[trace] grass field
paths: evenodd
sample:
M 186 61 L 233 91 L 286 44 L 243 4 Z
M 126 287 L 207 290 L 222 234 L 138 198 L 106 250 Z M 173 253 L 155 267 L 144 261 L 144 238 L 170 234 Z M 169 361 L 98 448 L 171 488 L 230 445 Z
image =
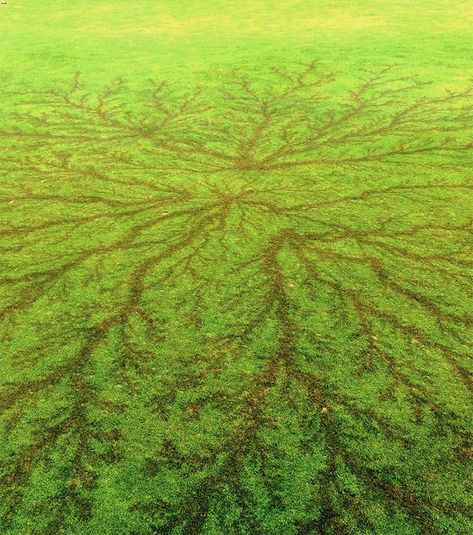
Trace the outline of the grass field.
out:
M 90 534 L 113 535 L 190 534 L 365 534 L 407 535 L 468 534 L 473 532 L 472 414 L 473 280 L 473 6 L 459 0 L 342 0 L 338 1 L 268 0 L 53 1 L 11 0 L 0 6 L 0 150 L 0 534 Z

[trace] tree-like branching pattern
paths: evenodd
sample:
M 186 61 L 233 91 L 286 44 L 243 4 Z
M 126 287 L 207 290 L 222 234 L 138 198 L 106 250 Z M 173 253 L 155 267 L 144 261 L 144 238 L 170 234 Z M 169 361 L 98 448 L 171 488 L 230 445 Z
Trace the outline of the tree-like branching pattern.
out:
M 69 87 L 21 92 L 13 115 L 4 118 L 1 139 L 0 322 L 2 376 L 1 507 L 2 533 L 268 533 L 341 534 L 348 533 L 472 533 L 471 498 L 468 477 L 471 465 L 472 219 L 473 88 L 439 91 L 394 67 L 362 72 L 352 81 L 315 62 L 251 73 L 235 70 L 190 93 L 153 80 L 142 94 L 132 96 L 123 79 L 91 94 L 77 75 Z

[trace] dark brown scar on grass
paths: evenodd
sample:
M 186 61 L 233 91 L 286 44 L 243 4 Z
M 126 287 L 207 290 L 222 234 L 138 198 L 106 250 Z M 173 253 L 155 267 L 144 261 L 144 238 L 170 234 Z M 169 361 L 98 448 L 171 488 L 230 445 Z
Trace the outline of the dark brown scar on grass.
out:
M 127 403 L 105 401 L 94 379 L 96 354 L 116 339 L 113 378 L 138 396 L 141 382 L 153 376 L 153 360 L 169 336 L 151 292 L 158 287 L 171 293 L 184 279 L 189 285 L 187 300 L 177 296 L 173 311 L 190 330 L 205 323 L 206 299 L 224 287 L 226 276 L 239 284 L 224 299 L 229 312 L 248 302 L 247 316 L 229 317 L 225 334 L 195 342 L 196 354 L 182 357 L 181 365 L 150 400 L 157 416 L 167 422 L 180 391 L 204 387 L 208 378 L 221 378 L 234 361 L 213 357 L 230 346 L 236 360 L 273 321 L 275 347 L 261 358 L 256 372 L 228 393 L 216 392 L 182 409 L 189 421 L 198 421 L 205 406 L 222 407 L 235 422 L 226 439 L 206 452 L 182 453 L 171 435 L 156 448 L 156 459 L 144 459 L 141 476 L 151 481 L 163 470 L 203 471 L 208 465 L 219 468 L 180 496 L 177 505 L 137 496 L 128 510 L 150 516 L 149 528 L 159 534 L 182 528 L 187 533 L 203 533 L 213 505 L 225 488 L 230 490 L 246 527 L 256 533 L 262 528 L 240 474 L 248 458 L 258 458 L 261 479 L 269 488 L 275 479 L 271 448 L 264 442 L 261 431 L 277 425 L 267 411 L 273 395 L 290 405 L 294 384 L 302 392 L 326 460 L 323 469 L 315 476 L 314 515 L 296 522 L 297 533 L 351 533 L 341 513 L 348 510 L 358 529 L 371 523 L 361 502 L 379 503 L 389 515 L 401 511 L 421 533 L 441 533 L 436 517 L 470 518 L 467 505 L 436 496 L 410 482 L 399 484 L 397 468 L 375 469 L 368 452 L 355 451 L 353 436 L 378 435 L 407 454 L 419 445 L 414 430 L 428 428 L 433 437 L 455 436 L 455 447 L 445 452 L 445 461 L 463 467 L 471 456 L 471 430 L 435 389 L 444 375 L 471 404 L 472 384 L 469 338 L 473 315 L 430 292 L 428 279 L 444 281 L 471 300 L 473 212 L 465 210 L 459 220 L 411 221 L 407 216 L 424 207 L 433 209 L 471 197 L 473 179 L 462 170 L 473 154 L 473 87 L 429 95 L 427 84 L 392 67 L 360 73 L 359 82 L 338 101 L 329 92 L 339 77 L 317 62 L 269 70 L 270 84 L 237 70 L 225 74 L 220 89 L 200 87 L 184 95 L 167 82 L 153 81 L 135 105 L 127 101 L 125 81 L 120 79 L 95 94 L 88 93 L 78 73 L 69 87 L 19 92 L 13 126 L 0 130 L 0 139 L 9 148 L 0 158 L 6 180 L 0 203 L 7 215 L 0 231 L 0 251 L 10 267 L 0 279 L 0 318 L 6 347 L 15 336 L 15 325 L 52 296 L 68 292 L 77 274 L 88 274 L 84 286 L 98 284 L 117 267 L 121 276 L 110 291 L 115 297 L 110 308 L 85 309 L 62 319 L 65 339 L 76 339 L 76 349 L 60 362 L 41 367 L 41 360 L 60 350 L 62 341 L 46 334 L 36 344 L 33 355 L 16 355 L 26 377 L 2 383 L 0 405 L 9 433 L 43 397 L 65 389 L 69 406 L 44 417 L 33 414 L 31 438 L 3 463 L 0 484 L 5 490 L 5 526 L 12 526 L 37 466 L 53 466 L 56 451 L 74 451 L 62 490 L 49 501 L 50 519 L 45 532 L 56 533 L 67 525 L 68 515 L 86 522 L 92 518 L 100 468 L 121 463 L 125 428 L 102 429 L 90 419 L 90 410 L 96 406 L 111 414 L 127 413 Z M 314 301 L 323 292 L 335 303 L 332 316 L 351 333 L 354 351 L 350 380 L 359 385 L 371 374 L 383 373 L 386 381 L 377 393 L 380 404 L 394 404 L 402 396 L 405 424 L 338 384 L 322 357 L 334 350 L 329 339 L 317 341 L 300 314 L 302 300 Z M 349 472 L 360 488 L 358 497 L 343 487 L 339 469 Z M 283 510 L 282 497 L 271 494 L 269 509 Z M 148 343 L 143 348 L 133 335 L 137 323 Z M 299 450 L 313 452 L 313 444 L 302 436 Z M 303 343 L 309 338 L 315 354 L 304 356 Z M 224 266 L 225 275 L 213 275 L 212 266 Z M 292 276 L 285 257 L 298 266 Z M 191 369 L 197 353 L 202 369 Z M 357 212 L 367 212 L 370 221 L 364 223 Z M 400 216 L 388 211 L 399 204 Z M 112 444 L 97 454 L 98 445 Z M 406 320 L 406 309 L 417 313 Z

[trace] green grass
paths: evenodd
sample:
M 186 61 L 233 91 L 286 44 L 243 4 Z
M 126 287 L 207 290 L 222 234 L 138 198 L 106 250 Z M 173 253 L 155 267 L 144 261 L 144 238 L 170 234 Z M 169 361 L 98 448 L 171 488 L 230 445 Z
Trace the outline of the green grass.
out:
M 2 102 L 0 113 L 0 422 L 0 532 L 7 534 L 397 534 L 467 534 L 472 532 L 472 281 L 473 164 L 472 11 L 468 2 L 283 1 L 95 2 L 10 2 L 0 7 Z

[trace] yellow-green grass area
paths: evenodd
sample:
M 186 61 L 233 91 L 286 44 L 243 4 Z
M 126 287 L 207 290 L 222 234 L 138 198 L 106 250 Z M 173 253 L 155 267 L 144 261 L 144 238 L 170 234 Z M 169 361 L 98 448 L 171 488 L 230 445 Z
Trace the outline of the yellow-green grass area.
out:
M 472 534 L 472 504 L 473 162 L 473 6 L 466 1 L 301 1 L 56 1 L 10 0 L 0 6 L 0 372 L 0 533 L 9 535 L 294 534 L 372 534 L 403 535 Z

